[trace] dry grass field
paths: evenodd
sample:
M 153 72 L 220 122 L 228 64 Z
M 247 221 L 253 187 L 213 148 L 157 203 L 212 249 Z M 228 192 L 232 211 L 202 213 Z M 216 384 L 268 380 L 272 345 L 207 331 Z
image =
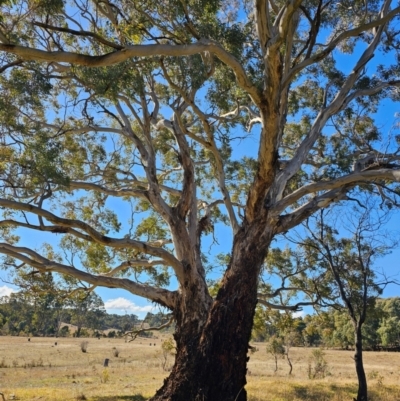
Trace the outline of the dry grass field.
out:
M 142 401 L 150 397 L 161 385 L 163 380 L 168 373 L 162 369 L 162 360 L 161 339 L 154 340 L 139 338 L 128 344 L 122 339 L 32 338 L 30 342 L 25 337 L 0 337 L 0 392 L 4 393 L 7 401 L 11 399 L 18 400 L 57 401 L 66 400 L 113 401 Z M 310 380 L 307 375 L 312 349 L 295 348 L 291 350 L 292 360 L 294 368 L 292 376 L 288 377 L 288 366 L 285 360 L 278 360 L 279 371 L 274 374 L 274 360 L 265 352 L 265 344 L 257 343 L 258 351 L 250 355 L 248 382 L 247 388 L 250 401 L 351 401 L 356 391 L 356 381 L 351 351 L 325 350 L 325 357 L 328 362 L 328 374 L 325 378 Z M 365 364 L 371 392 L 371 401 L 400 401 L 400 353 L 365 353 Z M 87 353 L 83 353 L 80 346 L 82 341 L 88 341 Z M 110 359 L 108 368 L 103 367 L 105 357 Z M 171 355 L 167 363 L 172 364 Z M 117 349 L 120 355 L 115 356 Z

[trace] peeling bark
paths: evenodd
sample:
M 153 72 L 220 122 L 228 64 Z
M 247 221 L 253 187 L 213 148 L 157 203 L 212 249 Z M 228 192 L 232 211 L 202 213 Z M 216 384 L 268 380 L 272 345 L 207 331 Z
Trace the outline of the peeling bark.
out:
M 257 287 L 259 274 L 266 251 L 271 240 L 271 235 L 265 234 L 265 228 L 260 224 L 247 230 L 242 229 L 235 238 L 231 263 L 223 279 L 218 295 L 208 310 L 205 323 L 201 321 L 201 312 L 199 305 L 192 297 L 186 307 L 190 310 L 184 315 L 177 314 L 177 327 L 175 338 L 177 345 L 176 361 L 170 376 L 166 379 L 163 386 L 152 399 L 152 401 L 182 401 L 193 400 L 244 401 L 248 398 L 245 390 L 246 380 L 248 343 L 250 339 L 255 308 L 257 301 Z M 188 316 L 200 316 L 200 318 L 187 322 Z

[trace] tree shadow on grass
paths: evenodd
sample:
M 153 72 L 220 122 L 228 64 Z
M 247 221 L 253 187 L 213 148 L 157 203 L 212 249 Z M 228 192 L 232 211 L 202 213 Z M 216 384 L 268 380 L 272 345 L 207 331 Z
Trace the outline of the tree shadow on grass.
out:
M 117 396 L 119 395 L 113 396 L 102 396 L 92 397 L 91 400 L 94 401 L 145 401 L 149 399 L 147 398 L 146 398 L 139 394 L 135 395 L 123 395 Z
M 326 389 L 320 388 L 309 388 L 307 385 L 303 386 L 297 385 L 293 387 L 293 389 L 294 397 L 297 399 L 311 401 L 325 401 L 330 399 L 331 398 L 328 390 Z
M 354 385 L 346 385 L 340 386 L 333 384 L 328 385 L 322 384 L 321 386 L 317 385 L 294 385 L 292 388 L 293 398 L 301 400 L 314 401 L 326 401 L 334 399 L 332 398 L 342 400 L 352 399 L 352 395 L 354 394 Z

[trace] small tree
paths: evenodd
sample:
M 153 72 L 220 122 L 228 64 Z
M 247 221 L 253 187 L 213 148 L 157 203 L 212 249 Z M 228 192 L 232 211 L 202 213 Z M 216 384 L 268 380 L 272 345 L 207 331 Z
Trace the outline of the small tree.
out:
M 377 258 L 386 254 L 395 244 L 392 234 L 390 239 L 379 232 L 387 217 L 387 214 L 374 213 L 373 209 L 366 198 L 363 208 L 354 208 L 351 216 L 347 214 L 343 226 L 353 235 L 349 237 L 341 236 L 338 231 L 327 223 L 328 218 L 325 212 L 321 211 L 318 217 L 313 220 L 314 224 L 309 220 L 305 226 L 309 236 L 297 243 L 304 254 L 304 260 L 309 267 L 321 272 L 323 278 L 320 282 L 321 294 L 332 294 L 328 297 L 331 302 L 335 298 L 340 302 L 332 305 L 347 312 L 352 325 L 353 342 L 355 349 L 354 358 L 358 381 L 358 388 L 357 401 L 367 401 L 368 396 L 367 387 L 367 381 L 363 364 L 363 326 L 367 318 L 367 314 L 372 311 L 383 288 L 389 281 L 385 280 L 379 283 L 374 268 L 374 262 Z M 342 341 L 345 341 L 346 333 L 342 332 Z M 340 326 L 345 330 L 345 325 Z M 336 317 L 342 317 L 338 313 Z
M 315 349 L 312 351 L 312 355 L 310 359 L 309 364 L 308 375 L 310 379 L 319 379 L 323 378 L 327 375 L 328 371 L 328 364 L 325 358 L 325 353 L 320 349 Z
M 161 345 L 162 353 L 162 367 L 164 371 L 168 370 L 168 362 L 169 356 L 174 355 L 175 355 L 176 347 L 175 343 L 172 337 L 170 337 L 162 341 Z
M 291 375 L 292 374 L 293 366 L 290 356 L 290 351 L 291 349 L 294 345 L 298 337 L 298 333 L 294 331 L 290 331 L 285 334 L 284 339 L 284 346 L 286 359 L 288 363 L 289 367 L 289 375 Z
M 282 338 L 276 336 L 272 336 L 269 340 L 267 344 L 266 351 L 273 356 L 275 363 L 275 368 L 274 372 L 277 372 L 278 368 L 278 360 L 279 358 L 283 358 L 285 354 L 285 351 L 284 342 Z
M 71 313 L 71 323 L 77 326 L 76 337 L 80 337 L 83 326 L 96 329 L 99 321 L 99 315 L 102 316 L 104 312 L 104 304 L 101 298 L 93 291 L 89 291 L 81 290 L 68 298 L 68 303 Z

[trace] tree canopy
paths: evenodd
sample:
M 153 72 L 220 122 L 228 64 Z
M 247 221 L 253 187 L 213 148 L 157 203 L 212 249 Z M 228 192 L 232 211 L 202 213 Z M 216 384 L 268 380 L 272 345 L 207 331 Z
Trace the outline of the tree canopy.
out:
M 0 1 L 0 116 L 1 131 L 0 166 L 1 250 L 6 267 L 30 266 L 33 270 L 73 276 L 87 290 L 100 286 L 122 288 L 171 309 L 176 321 L 177 358 L 172 373 L 155 399 L 245 399 L 246 354 L 257 297 L 258 278 L 272 239 L 296 226 L 320 210 L 345 201 L 356 202 L 359 191 L 368 191 L 381 198 L 381 207 L 398 206 L 400 141 L 394 129 L 394 119 L 383 125 L 378 116 L 384 106 L 399 99 L 399 33 L 397 27 L 400 9 L 396 1 L 266 0 L 244 1 L 188 0 L 153 1 L 141 0 L 21 0 Z M 232 231 L 231 252 L 217 261 L 210 259 L 203 243 L 219 224 L 226 224 Z M 210 295 L 205 273 L 222 261 L 225 267 L 214 298 Z M 36 249 L 26 238 L 41 231 L 47 244 Z M 225 361 L 216 370 L 209 367 L 217 361 Z M 235 362 L 234 374 L 229 368 Z

